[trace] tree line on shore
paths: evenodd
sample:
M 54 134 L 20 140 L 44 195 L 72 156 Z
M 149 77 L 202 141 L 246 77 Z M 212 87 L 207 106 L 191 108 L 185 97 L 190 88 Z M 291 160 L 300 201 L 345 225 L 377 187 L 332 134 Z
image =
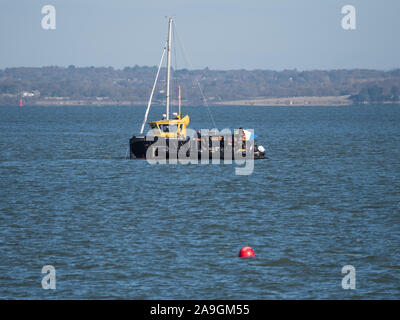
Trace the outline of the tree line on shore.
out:
M 182 99 L 186 104 L 197 105 L 202 103 L 202 96 L 197 84 L 199 83 L 210 104 L 218 101 L 307 96 L 341 96 L 348 95 L 354 103 L 395 102 L 399 101 L 400 75 L 400 69 L 385 71 L 363 69 L 341 70 L 314 70 L 310 71 L 286 70 L 281 71 L 263 70 L 211 70 L 206 68 L 199 70 L 189 70 L 185 69 L 173 70 L 172 86 L 173 98 L 176 98 L 178 84 L 182 89 Z M 54 66 L 33 68 L 28 67 L 8 68 L 0 70 L 0 105 L 16 104 L 16 99 L 22 97 L 29 102 L 40 99 L 51 98 L 78 100 L 83 99 L 93 99 L 113 101 L 129 101 L 133 103 L 142 103 L 148 99 L 157 69 L 156 67 L 137 66 L 120 69 L 115 69 L 111 67 L 78 67 L 72 65 L 68 67 L 60 67 Z M 165 98 L 165 69 L 162 69 L 158 86 L 155 92 L 155 102 L 162 102 Z
M 375 85 L 362 88 L 358 94 L 352 95 L 350 97 L 354 104 L 378 103 L 387 102 L 392 102 L 396 103 L 399 102 L 399 87 L 395 86 L 392 86 L 390 92 L 386 93 L 382 87 Z

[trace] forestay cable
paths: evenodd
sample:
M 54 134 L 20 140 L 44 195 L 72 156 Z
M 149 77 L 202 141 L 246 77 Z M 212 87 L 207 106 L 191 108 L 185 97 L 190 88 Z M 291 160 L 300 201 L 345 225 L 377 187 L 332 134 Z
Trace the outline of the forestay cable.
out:
M 165 45 L 163 52 L 157 72 L 156 76 L 151 93 L 148 103 L 147 108 L 145 114 L 144 120 L 141 127 L 140 134 L 143 134 L 145 124 L 146 124 L 147 119 L 150 108 L 152 101 L 153 96 L 156 86 L 158 78 L 162 64 L 165 54 L 167 48 Z

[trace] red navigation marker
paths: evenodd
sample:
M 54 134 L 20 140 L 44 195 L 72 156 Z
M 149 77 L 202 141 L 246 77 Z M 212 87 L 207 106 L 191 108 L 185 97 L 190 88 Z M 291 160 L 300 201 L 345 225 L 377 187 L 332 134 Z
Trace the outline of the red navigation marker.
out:
M 250 247 L 246 246 L 242 248 L 241 249 L 239 253 L 239 257 L 254 257 L 255 255 L 254 250 Z

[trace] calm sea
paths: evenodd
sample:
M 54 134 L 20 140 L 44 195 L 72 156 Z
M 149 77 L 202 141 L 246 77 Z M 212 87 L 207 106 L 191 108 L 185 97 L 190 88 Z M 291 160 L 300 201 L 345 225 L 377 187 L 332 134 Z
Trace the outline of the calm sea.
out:
M 125 160 L 128 140 L 140 127 L 145 107 L 0 107 L 0 298 L 53 299 L 115 299 L 289 299 L 400 299 L 400 107 L 387 105 L 341 107 L 216 107 L 211 110 L 219 129 L 244 127 L 255 129 L 258 143 L 267 148 L 267 159 L 256 161 L 253 175 L 235 176 L 235 165 L 151 165 L 142 160 Z M 212 127 L 205 107 L 183 109 L 190 115 L 193 129 Z M 56 271 L 56 290 L 44 290 L 41 286 L 43 265 L 53 265 Z M 342 268 L 346 265 L 355 266 L 355 290 L 342 289 Z M 251 246 L 257 255 L 253 258 L 243 259 L 236 257 L 242 246 Z M 158 119 L 164 109 L 152 108 L 150 119 Z

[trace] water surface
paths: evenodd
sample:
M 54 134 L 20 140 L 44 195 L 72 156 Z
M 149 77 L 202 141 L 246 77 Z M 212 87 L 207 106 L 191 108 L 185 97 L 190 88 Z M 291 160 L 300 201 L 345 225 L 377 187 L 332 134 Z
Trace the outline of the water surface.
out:
M 145 107 L 0 107 L 0 298 L 49 299 L 102 299 L 106 298 L 145 299 L 324 299 L 400 299 L 400 293 L 400 108 L 396 105 L 345 107 L 216 107 L 211 109 L 218 128 L 254 128 L 258 142 L 266 147 L 268 159 L 255 162 L 254 174 L 247 176 L 235 176 L 235 165 L 151 165 L 142 160 L 124 160 L 129 137 L 139 130 Z M 191 128 L 210 128 L 212 124 L 204 107 L 183 109 L 191 115 Z M 56 290 L 43 290 L 41 268 L 48 263 L 56 268 Z M 356 290 L 343 290 L 341 268 L 349 264 L 356 268 Z M 252 259 L 237 259 L 240 248 L 247 245 L 253 247 L 257 256 Z M 164 109 L 152 108 L 150 119 L 157 119 Z

